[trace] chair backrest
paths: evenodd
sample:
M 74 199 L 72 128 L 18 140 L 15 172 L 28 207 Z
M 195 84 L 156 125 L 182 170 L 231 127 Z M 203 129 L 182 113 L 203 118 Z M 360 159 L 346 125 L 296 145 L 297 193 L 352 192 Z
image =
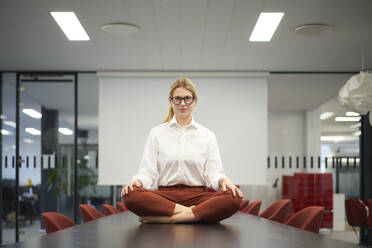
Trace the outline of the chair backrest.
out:
M 104 215 L 95 208 L 89 205 L 85 204 L 81 204 L 79 205 L 80 213 L 81 217 L 84 223 L 90 221 L 91 221 L 104 216 Z
M 259 213 L 262 202 L 263 201 L 257 200 L 248 205 L 246 209 L 245 209 L 242 211 L 249 214 L 256 215 L 256 217 Z
M 111 205 L 107 204 L 103 204 L 102 206 L 104 211 L 104 213 L 106 216 L 115 214 L 120 213 L 120 211 Z
M 368 222 L 368 226 L 372 226 L 372 199 L 368 199 L 367 204 L 369 211 Z
M 349 225 L 353 226 L 357 226 L 361 227 L 366 226 L 368 225 L 367 220 L 367 211 L 366 206 L 359 198 L 355 197 L 354 198 L 350 198 L 346 200 L 345 201 L 345 207 L 347 220 Z
M 243 211 L 249 204 L 249 200 L 242 200 L 240 206 L 239 211 Z
M 308 207 L 301 210 L 294 214 L 285 224 L 302 229 L 308 231 L 316 233 L 318 233 L 321 224 L 324 211 L 324 207 L 314 206 L 310 207 Z
M 286 221 L 290 218 L 295 215 L 295 211 L 294 209 L 293 202 L 291 201 L 288 208 L 288 212 Z
M 282 199 L 284 200 L 279 200 L 267 208 L 264 212 L 259 215 L 261 217 L 266 218 L 270 220 L 278 222 L 283 223 L 287 220 L 288 210 L 290 206 L 291 200 L 287 199 Z
M 120 212 L 124 212 L 128 211 L 128 210 L 123 202 L 117 202 L 117 208 Z
M 76 225 L 74 221 L 73 221 L 69 218 L 68 217 L 56 212 L 45 212 L 43 213 L 42 214 L 42 220 L 45 227 L 46 231 L 47 234 L 55 232 L 66 228 L 71 227 Z

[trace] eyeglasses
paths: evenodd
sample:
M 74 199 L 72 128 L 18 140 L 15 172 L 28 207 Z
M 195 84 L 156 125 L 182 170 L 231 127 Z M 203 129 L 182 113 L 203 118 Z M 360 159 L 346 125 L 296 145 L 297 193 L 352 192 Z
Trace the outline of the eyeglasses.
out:
M 181 104 L 182 100 L 184 100 L 185 104 L 189 105 L 193 103 L 194 98 L 193 96 L 189 96 L 183 97 L 175 96 L 177 97 L 171 97 L 172 102 L 177 105 Z

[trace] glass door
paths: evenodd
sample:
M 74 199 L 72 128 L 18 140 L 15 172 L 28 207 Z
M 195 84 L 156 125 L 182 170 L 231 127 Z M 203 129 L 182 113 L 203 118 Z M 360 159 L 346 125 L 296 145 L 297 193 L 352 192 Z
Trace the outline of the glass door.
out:
M 40 232 L 44 227 L 41 220 L 41 212 L 59 212 L 73 219 L 75 219 L 74 195 L 75 167 L 75 156 L 74 152 L 65 153 L 61 152 L 60 146 L 68 144 L 74 147 L 76 143 L 75 138 L 75 115 L 76 89 L 75 74 L 55 73 L 17 73 L 17 107 L 16 154 L 18 166 L 16 173 L 16 189 L 18 201 L 16 205 L 16 241 L 22 241 L 31 237 L 45 234 L 45 232 Z
M 1 108 L 0 125 L 1 134 L 0 141 L 0 154 L 1 152 L 0 160 L 1 164 L 0 173 L 1 177 L 0 184 L 0 193 L 1 197 L 0 206 L 1 217 L 0 234 L 0 246 L 14 243 L 15 238 L 15 221 L 16 211 L 15 204 L 16 200 L 15 193 L 15 163 L 16 141 L 15 137 L 16 123 L 16 114 L 15 110 L 16 102 L 16 73 L 2 73 L 0 80 L 0 104 Z

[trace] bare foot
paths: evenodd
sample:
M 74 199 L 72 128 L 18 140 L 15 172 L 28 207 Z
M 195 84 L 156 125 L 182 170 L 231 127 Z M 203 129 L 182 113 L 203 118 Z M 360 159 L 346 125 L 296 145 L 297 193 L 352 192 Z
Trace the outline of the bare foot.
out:
M 180 204 L 176 203 L 173 215 L 180 213 L 183 211 L 187 211 L 188 207 L 184 206 Z
M 143 223 L 182 223 L 195 222 L 196 220 L 194 215 L 191 209 L 193 207 L 184 207 L 184 209 L 180 212 L 171 216 L 151 216 L 139 217 L 139 221 Z

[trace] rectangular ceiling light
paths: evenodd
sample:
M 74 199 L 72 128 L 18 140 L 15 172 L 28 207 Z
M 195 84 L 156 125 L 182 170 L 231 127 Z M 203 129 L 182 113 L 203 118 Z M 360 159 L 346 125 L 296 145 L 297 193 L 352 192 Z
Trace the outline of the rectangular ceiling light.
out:
M 65 34 L 69 40 L 74 40 L 72 41 L 81 40 L 90 40 L 89 36 L 88 35 L 79 21 L 74 12 L 50 12 L 52 16 Z
M 321 141 L 329 141 L 338 142 L 343 140 L 346 138 L 343 136 L 321 136 Z
M 353 132 L 353 136 L 360 136 L 361 135 L 361 131 L 359 130 L 360 131 Z
M 361 127 L 361 123 L 360 122 L 352 125 L 350 125 L 350 129 L 351 127 L 352 129 Z
M 351 117 L 360 116 L 360 114 L 355 112 L 346 112 L 345 115 Z
M 67 128 L 59 128 L 58 131 L 63 134 L 66 135 L 73 135 L 73 131 Z
M 355 122 L 360 120 L 360 117 L 336 117 L 335 120 L 337 122 Z
M 11 132 L 4 129 L 1 129 L 1 134 L 4 135 L 11 135 L 12 133 Z
M 41 132 L 38 130 L 34 128 L 25 128 L 25 130 L 26 132 L 31 134 L 34 135 L 41 135 Z
M 321 120 L 325 120 L 329 118 L 334 115 L 334 112 L 325 112 L 321 114 L 320 117 Z
M 25 142 L 23 143 L 32 144 L 35 142 L 31 139 L 26 138 L 22 140 Z
M 37 111 L 33 109 L 23 109 L 22 112 L 28 115 L 33 118 L 40 119 L 42 116 L 42 114 Z
M 270 41 L 280 22 L 285 13 L 282 12 L 261 12 L 256 24 L 253 30 L 249 39 L 249 41 Z
M 16 123 L 12 121 L 3 121 L 4 124 L 11 127 L 15 128 L 16 127 Z

